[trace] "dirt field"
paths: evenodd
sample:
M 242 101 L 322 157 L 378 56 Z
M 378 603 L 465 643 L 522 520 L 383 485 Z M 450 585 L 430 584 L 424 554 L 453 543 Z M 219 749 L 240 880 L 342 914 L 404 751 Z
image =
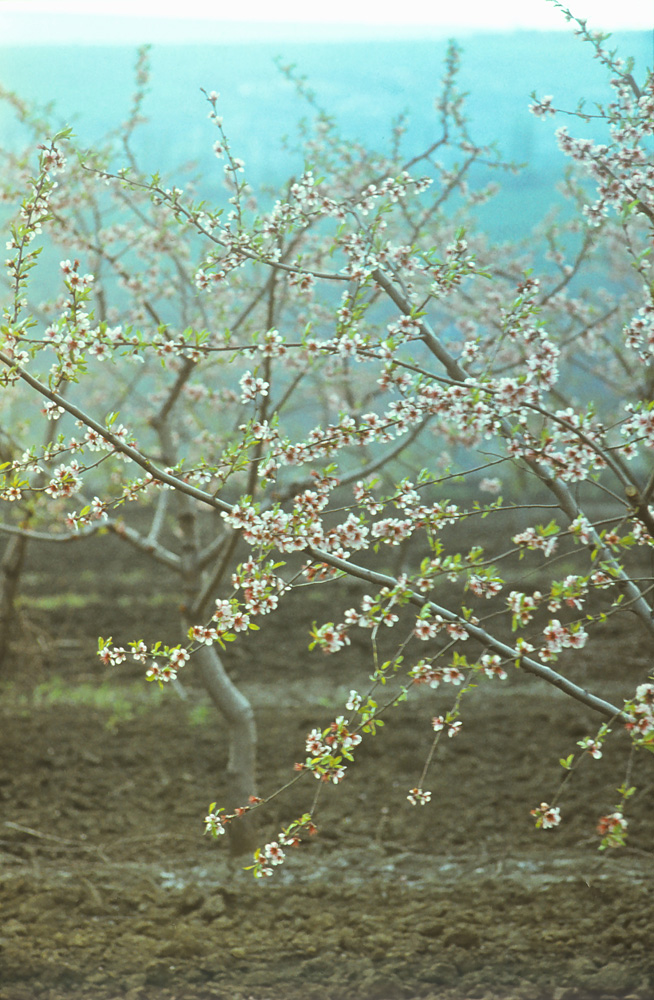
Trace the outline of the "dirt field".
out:
M 221 722 L 186 667 L 187 701 L 143 683 L 138 667 L 106 671 L 95 657 L 96 635 L 171 639 L 177 597 L 171 584 L 151 583 L 147 565 L 112 541 L 101 563 L 93 549 L 34 549 L 25 572 L 22 635 L 0 679 L 0 1000 L 201 1000 L 354 1000 L 504 998 L 527 1000 L 653 999 L 654 995 L 654 759 L 643 752 L 635 757 L 631 781 L 639 788 L 631 804 L 629 849 L 598 853 L 594 827 L 601 812 L 611 811 L 625 773 L 628 741 L 618 732 L 601 761 L 586 761 L 561 802 L 564 823 L 554 831 L 536 832 L 528 810 L 554 794 L 562 773 L 558 758 L 576 750 L 575 741 L 594 732 L 599 720 L 555 691 L 519 674 L 470 698 L 460 736 L 443 744 L 426 785 L 434 791 L 431 805 L 413 809 L 406 801 L 430 743 L 430 716 L 449 707 L 448 691 L 417 697 L 392 714 L 380 735 L 363 743 L 348 780 L 324 797 L 317 838 L 297 849 L 271 880 L 258 882 L 229 861 L 226 845 L 201 835 L 208 802 L 221 799 L 226 746 Z M 341 713 L 350 688 L 369 669 L 364 646 L 352 648 L 343 662 L 307 651 L 307 630 L 330 591 L 299 598 L 228 652 L 229 668 L 256 705 L 260 736 L 260 788 L 270 792 L 304 754 L 304 734 Z M 600 679 L 598 692 L 619 701 L 647 676 L 653 658 L 635 620 L 625 618 L 585 651 L 579 674 Z M 265 814 L 263 841 L 310 804 L 314 784 L 309 777 Z

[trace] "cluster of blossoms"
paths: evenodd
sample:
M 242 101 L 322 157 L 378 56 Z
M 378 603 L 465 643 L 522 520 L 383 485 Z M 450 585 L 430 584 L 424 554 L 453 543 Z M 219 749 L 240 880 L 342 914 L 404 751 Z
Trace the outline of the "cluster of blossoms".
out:
M 189 629 L 188 636 L 191 643 L 190 648 L 162 646 L 159 642 L 150 649 L 143 641 L 131 642 L 133 660 L 147 666 L 146 679 L 164 682 L 176 679 L 178 670 L 188 661 L 193 651 L 203 645 L 210 646 L 216 643 L 223 645 L 234 638 L 236 633 L 259 629 L 250 619 L 250 615 L 265 615 L 275 609 L 285 585 L 275 574 L 250 561 L 238 568 L 232 579 L 235 588 L 243 591 L 244 597 L 242 607 L 236 597 L 215 600 L 215 610 L 209 623 L 193 625 Z M 104 664 L 115 666 L 123 662 L 128 654 L 123 647 L 112 646 L 111 640 L 100 640 L 99 656 Z
M 99 497 L 95 496 L 90 502 L 80 513 L 76 512 L 69 512 L 66 516 L 64 522 L 67 528 L 78 531 L 94 522 L 101 521 L 108 521 L 109 515 L 106 503 Z
M 80 466 L 78 462 L 74 460 L 67 465 L 62 464 L 58 468 L 54 470 L 54 474 L 45 489 L 46 493 L 53 498 L 68 497 L 74 496 L 82 487 L 82 479 L 80 475 Z
M 414 684 L 421 685 L 426 684 L 435 689 L 442 683 L 449 683 L 459 687 L 465 680 L 465 675 L 457 666 L 439 667 L 433 665 L 430 661 L 425 660 L 421 660 L 408 670 L 408 675 Z
M 600 817 L 597 826 L 597 832 L 602 839 L 599 849 L 604 849 L 608 847 L 614 848 L 624 846 L 627 832 L 628 822 L 621 811 L 616 811 L 611 814 Z
M 637 443 L 647 448 L 654 448 L 654 403 L 641 402 L 636 404 L 629 402 L 624 405 L 626 417 L 621 427 L 621 433 L 629 442 L 622 451 L 628 459 L 636 454 L 633 444 Z
M 421 641 L 428 641 L 432 639 L 440 633 L 446 628 L 447 624 L 445 620 L 441 615 L 436 613 L 427 618 L 422 615 L 417 619 L 413 629 L 413 635 Z
M 37 148 L 42 150 L 41 159 L 41 167 L 47 175 L 53 174 L 62 173 L 66 170 L 67 161 L 60 149 L 53 145 L 48 147 L 40 143 Z
M 552 583 L 548 600 L 548 610 L 552 612 L 558 611 L 563 606 L 582 610 L 584 599 L 588 591 L 588 580 L 580 575 L 570 574 L 560 582 L 556 581 Z M 590 581 L 596 586 L 605 586 L 611 580 L 599 571 L 590 577 Z
M 395 588 L 384 587 L 376 597 L 366 594 L 361 599 L 359 609 L 353 607 L 346 610 L 343 615 L 344 621 L 336 625 L 330 622 L 318 627 L 315 623 L 311 633 L 312 639 L 311 648 L 318 645 L 325 652 L 336 652 L 344 646 L 350 644 L 349 630 L 354 627 L 375 630 L 381 625 L 391 628 L 397 624 L 399 620 L 397 609 L 402 600 L 402 596 L 406 591 L 406 578 L 400 578 Z M 312 575 L 306 570 L 306 575 Z
M 503 584 L 500 579 L 490 576 L 481 576 L 477 573 L 473 573 L 469 577 L 466 584 L 467 588 L 476 596 L 490 599 L 496 596 L 502 590 Z
M 286 857 L 284 849 L 298 846 L 301 842 L 301 835 L 304 831 L 310 836 L 317 834 L 317 829 L 309 813 L 304 815 L 280 831 L 276 840 L 269 842 L 262 848 L 256 850 L 254 856 L 254 864 L 245 870 L 252 870 L 255 877 L 260 878 L 270 877 L 273 873 L 274 868 L 283 863 Z
M 146 673 L 146 680 L 158 680 L 169 681 L 176 678 L 178 670 L 184 666 L 188 661 L 190 657 L 190 653 L 183 646 L 169 650 L 167 662 L 160 667 L 156 662 L 150 665 Z
M 106 640 L 100 639 L 98 645 L 98 655 L 103 664 L 116 667 L 127 660 L 128 654 L 136 662 L 147 667 L 145 676 L 148 681 L 156 681 L 161 684 L 176 680 L 178 671 L 188 663 L 191 654 L 189 650 L 181 646 L 170 647 L 157 643 L 151 648 L 141 640 L 130 642 L 131 654 L 122 646 L 114 646 L 111 639 Z
M 281 577 L 274 572 L 275 567 L 273 563 L 258 563 L 251 559 L 240 565 L 232 576 L 231 581 L 234 588 L 242 591 L 244 611 L 251 615 L 265 615 L 271 613 L 278 607 L 280 598 L 288 586 Z
M 247 597 L 242 608 L 236 598 L 216 600 L 214 613 L 209 623 L 194 625 L 189 628 L 188 635 L 191 644 L 189 649 L 179 646 L 172 647 L 157 643 L 151 649 L 141 640 L 130 643 L 133 659 L 147 667 L 146 680 L 164 682 L 176 679 L 178 670 L 185 665 L 194 650 L 204 645 L 222 644 L 234 638 L 234 634 L 259 628 L 250 619 L 250 614 L 266 614 L 276 606 L 278 595 L 269 593 L 276 585 L 276 578 L 266 573 L 246 583 L 241 579 Z M 123 647 L 113 646 L 110 640 L 100 640 L 98 655 L 104 664 L 115 666 L 125 661 L 128 654 Z
M 262 798 L 251 794 L 248 799 L 248 804 L 243 806 L 237 807 L 233 814 L 227 814 L 223 808 L 216 808 L 216 802 L 211 803 L 207 814 L 204 819 L 205 829 L 205 833 L 210 833 L 214 839 L 225 834 L 228 826 L 232 820 L 237 819 L 245 815 L 249 811 L 262 803 Z
M 464 279 L 474 276 L 477 272 L 477 265 L 475 255 L 468 252 L 468 241 L 461 236 L 445 247 L 445 255 L 443 260 L 430 267 L 430 275 L 433 279 L 430 290 L 436 300 L 448 294 L 462 283 Z
M 38 459 L 32 450 L 26 452 L 6 465 L 3 474 L 6 480 L 12 473 L 16 480 L 13 486 L 0 492 L 0 498 L 8 500 L 19 500 L 25 492 L 42 492 L 53 499 L 74 497 L 83 490 L 85 473 L 97 463 L 86 464 L 76 457 L 54 469 L 47 469 L 52 462 L 63 455 L 84 455 L 85 451 L 111 453 L 116 460 L 126 460 L 122 447 L 135 448 L 135 439 L 123 424 L 113 424 L 105 436 L 94 428 L 87 428 L 81 439 L 74 436 L 47 443 Z M 103 510 L 113 504 L 103 502 L 96 496 L 82 514 L 71 513 L 66 516 L 66 526 L 77 528 L 90 524 L 93 519 L 104 517 Z M 144 481 L 133 482 L 126 492 L 132 497 L 154 483 L 153 477 L 149 474 Z M 59 418 L 63 409 L 59 404 L 50 401 L 42 407 L 47 419 L 54 420 Z M 49 477 L 45 486 L 41 484 L 45 477 Z M 23 477 L 30 474 L 35 478 L 31 480 Z
M 249 370 L 241 378 L 239 382 L 241 389 L 241 402 L 247 402 L 255 399 L 259 396 L 268 396 L 269 384 L 264 379 L 254 376 Z
M 503 680 L 507 678 L 507 673 L 502 664 L 502 659 L 499 654 L 484 653 L 477 664 L 468 664 L 467 659 L 455 653 L 454 664 L 444 667 L 435 665 L 431 660 L 422 659 L 408 670 L 408 675 L 411 679 L 413 684 L 426 685 L 434 689 L 439 687 L 441 683 L 461 686 L 466 680 L 465 669 L 483 671 L 488 678 Z
M 618 213 L 636 198 L 642 197 L 646 202 L 651 199 L 651 194 L 654 189 L 654 175 L 651 164 L 647 162 L 647 152 L 637 142 L 651 135 L 652 128 L 647 116 L 643 116 L 637 124 L 612 126 L 614 144 L 595 143 L 591 140 L 573 138 L 564 126 L 557 130 L 557 138 L 562 151 L 586 168 L 596 183 L 598 196 L 594 203 L 585 206 L 584 213 L 590 225 L 599 226 L 608 215 L 611 208 Z M 624 144 L 627 129 L 631 130 L 629 147 Z M 651 103 L 651 94 L 648 99 Z
M 451 721 L 447 718 L 440 715 L 432 718 L 431 723 L 432 727 L 435 732 L 440 732 L 446 729 L 448 737 L 452 738 L 460 732 L 463 724 L 461 720 Z
M 602 756 L 602 741 L 588 737 L 587 737 L 577 742 L 577 745 L 581 747 L 585 752 L 595 759 L 600 759 Z
M 581 624 L 577 624 L 570 627 L 562 625 L 558 619 L 551 619 L 543 630 L 546 646 L 539 651 L 539 658 L 544 662 L 555 660 L 557 654 L 566 648 L 583 648 L 588 640 L 588 634 Z
M 338 784 L 345 775 L 346 765 L 342 763 L 342 759 L 352 760 L 352 750 L 362 742 L 360 733 L 351 732 L 344 717 L 340 716 L 325 730 L 313 729 L 306 737 L 306 752 L 312 756 L 307 757 L 304 763 L 295 764 L 295 770 L 310 770 L 318 780 Z
M 612 586 L 613 578 L 602 570 L 595 570 L 587 576 L 569 574 L 561 581 L 552 581 L 549 592 L 534 591 L 529 595 L 515 590 L 510 592 L 507 599 L 507 605 L 513 616 L 513 628 L 527 625 L 533 618 L 538 608 L 545 604 L 549 612 L 556 612 L 563 608 L 582 610 L 591 586 L 599 591 Z M 548 638 L 554 640 L 558 634 L 562 642 L 561 647 L 582 648 L 584 637 L 583 632 L 570 642 L 568 640 L 579 631 L 579 626 L 567 627 L 561 632 L 562 627 L 556 618 L 548 622 Z M 604 533 L 604 543 L 612 544 L 613 536 L 609 533 Z
M 310 510 L 309 505 L 300 501 L 293 512 L 288 513 L 276 507 L 260 511 L 253 505 L 244 503 L 234 505 L 231 511 L 221 514 L 228 526 L 239 529 L 247 544 L 265 549 L 277 548 L 281 552 L 301 551 L 311 545 L 324 547 L 326 541 L 320 521 Z M 311 499 L 305 495 L 305 501 Z
M 339 624 L 329 622 L 318 627 L 315 623 L 311 632 L 312 640 L 310 647 L 318 646 L 325 654 L 332 654 L 338 652 L 351 642 L 345 623 Z
M 388 177 L 378 183 L 370 183 L 357 195 L 344 199 L 335 199 L 328 194 L 325 186 L 317 182 L 312 170 L 307 170 L 290 186 L 290 199 L 284 203 L 278 201 L 263 222 L 263 231 L 266 236 L 276 235 L 298 223 L 305 223 L 315 216 L 335 218 L 342 221 L 348 213 L 357 213 L 365 217 L 378 205 L 383 203 L 396 204 L 409 196 L 412 192 L 418 195 L 427 190 L 433 182 L 429 177 L 415 178 L 405 170 L 396 177 Z
M 270 212 L 264 214 L 252 233 L 246 233 L 242 227 L 232 230 L 231 219 L 220 224 L 220 241 L 224 253 L 208 255 L 202 267 L 195 272 L 195 284 L 198 289 L 206 290 L 218 282 L 224 283 L 232 271 L 242 267 L 250 258 L 276 264 L 280 257 L 279 238 L 293 229 L 309 227 L 317 219 L 332 218 L 338 222 L 367 215 L 374 210 L 381 212 L 384 205 L 393 205 L 413 194 L 419 195 L 433 183 L 431 177 L 414 178 L 406 171 L 377 183 L 370 183 L 357 195 L 343 198 L 333 197 L 324 186 L 317 183 L 312 170 L 308 170 L 290 185 L 287 201 L 277 201 Z M 394 246 L 389 242 L 373 251 L 368 240 L 356 235 L 353 243 L 348 235 L 335 241 L 349 260 L 341 272 L 351 278 L 366 279 L 376 268 L 396 266 L 407 255 L 406 250 Z M 244 170 L 244 161 L 232 156 L 222 126 L 222 120 L 212 111 L 210 115 L 221 130 L 221 138 L 213 145 L 217 157 L 228 157 L 224 167 L 227 178 L 235 187 L 233 200 L 237 205 L 247 189 L 247 183 L 236 176 Z M 316 276 L 299 260 L 289 265 L 289 287 L 306 294 L 313 290 Z M 206 226 L 206 220 L 194 217 L 197 225 Z
M 556 115 L 556 110 L 552 103 L 554 99 L 553 95 L 546 95 L 536 101 L 531 105 L 529 107 L 530 112 L 536 117 L 544 118 Z
M 407 796 L 407 799 L 411 805 L 425 805 L 430 802 L 432 794 L 431 791 L 426 790 L 416 787 L 412 788 Z
M 216 811 L 216 803 L 212 803 L 208 813 L 205 817 L 205 832 L 210 833 L 212 837 L 216 838 L 226 833 L 226 824 L 225 819 L 221 814 L 222 810 Z
M 628 716 L 626 728 L 637 740 L 645 742 L 649 745 L 654 745 L 654 683 L 648 682 L 638 685 L 634 697 L 624 705 Z
M 507 679 L 507 673 L 502 664 L 501 657 L 497 654 L 483 654 L 480 660 L 480 663 L 487 677 L 502 680 Z
M 552 584 L 550 595 L 546 596 L 539 591 L 535 591 L 530 595 L 512 590 L 506 602 L 512 614 L 513 629 L 526 626 L 533 618 L 539 606 L 547 600 L 547 606 L 550 611 L 558 610 L 562 603 L 571 608 L 582 608 L 582 600 L 586 593 L 585 579 L 570 575 L 562 583 L 556 582 Z M 551 618 L 542 631 L 546 643 L 539 653 L 540 658 L 544 663 L 556 659 L 556 654 L 567 648 L 579 649 L 584 647 L 588 639 L 588 633 L 579 622 L 564 626 L 558 618 Z
M 600 427 L 584 429 L 582 425 L 584 415 L 572 414 L 568 410 L 554 412 L 547 434 L 542 433 L 536 438 L 524 426 L 521 435 L 510 442 L 508 452 L 514 457 L 520 457 L 539 464 L 549 474 L 563 482 L 572 483 L 583 481 L 606 468 L 608 463 L 603 448 L 605 435 Z M 534 402 L 533 398 L 526 399 L 524 385 L 518 387 L 520 398 L 516 404 L 519 409 Z M 573 429 L 567 430 L 566 425 Z
M 560 807 L 550 806 L 546 802 L 542 802 L 538 808 L 531 810 L 530 814 L 536 818 L 536 828 L 550 829 L 559 825 L 561 821 Z
M 4 262 L 14 299 L 12 306 L 4 309 L 4 317 L 12 326 L 16 323 L 16 333 L 21 333 L 17 320 L 29 302 L 24 295 L 29 270 L 34 267 L 39 250 L 28 250 L 31 243 L 42 234 L 44 224 L 49 220 L 51 213 L 51 198 L 57 184 L 49 175 L 65 168 L 65 160 L 54 139 L 49 146 L 39 145 L 41 151 L 39 176 L 28 180 L 28 192 L 22 202 L 17 218 L 11 227 L 11 238 L 6 241 L 6 249 L 16 252 Z M 3 343 L 15 364 L 26 364 L 30 354 L 18 347 L 18 338 L 9 328 L 3 334 Z M 10 384 L 15 380 L 10 373 L 3 373 L 4 384 Z
M 548 557 L 553 554 L 557 546 L 556 528 L 553 530 L 539 526 L 527 528 L 513 536 L 512 540 L 514 544 L 529 550 L 538 550 L 542 551 L 544 556 Z
M 605 113 L 609 128 L 609 143 L 597 143 L 589 139 L 574 139 L 564 127 L 556 132 L 560 147 L 565 153 L 583 166 L 594 181 L 598 197 L 594 204 L 585 206 L 585 215 L 591 225 L 600 225 L 611 208 L 618 214 L 640 197 L 647 204 L 654 186 L 648 143 L 653 132 L 652 113 L 654 106 L 654 83 L 650 74 L 643 88 L 636 85 L 624 62 L 602 47 L 602 38 L 593 36 L 584 22 L 577 21 L 579 33 L 594 46 L 597 56 L 613 73 L 611 84 L 614 96 Z M 553 104 L 553 97 L 549 95 L 533 102 L 530 109 L 537 117 L 547 117 L 556 113 Z
M 214 613 L 209 625 L 199 624 L 191 626 L 189 630 L 189 638 L 195 643 L 207 645 L 211 645 L 215 642 L 222 643 L 226 637 L 232 638 L 233 633 L 243 632 L 254 627 L 251 623 L 249 615 L 240 607 L 238 601 L 234 598 L 216 600 Z
M 630 322 L 624 326 L 623 331 L 626 346 L 637 354 L 639 360 L 645 364 L 651 364 L 654 354 L 654 303 L 646 302 L 637 312 Z M 645 429 L 651 432 L 651 427 Z M 638 426 L 634 430 L 641 430 Z M 623 429 L 623 434 L 628 432 Z
M 513 627 L 514 631 L 518 626 L 526 626 L 531 620 L 542 599 L 542 595 L 540 591 L 535 591 L 531 596 L 517 591 L 511 591 L 507 599 L 507 604 L 513 616 Z

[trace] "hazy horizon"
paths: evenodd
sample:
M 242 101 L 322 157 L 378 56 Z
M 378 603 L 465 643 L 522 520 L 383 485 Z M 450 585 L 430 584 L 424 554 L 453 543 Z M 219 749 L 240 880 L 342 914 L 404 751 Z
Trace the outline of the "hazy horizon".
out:
M 144 170 L 171 170 L 181 163 L 195 160 L 207 186 L 202 196 L 213 197 L 217 171 L 203 89 L 220 91 L 221 112 L 236 155 L 245 160 L 248 177 L 255 186 L 280 183 L 303 167 L 302 159 L 284 147 L 283 136 L 297 136 L 297 123 L 309 109 L 274 64 L 277 56 L 306 76 L 320 104 L 335 116 L 345 137 L 378 148 L 390 140 L 392 121 L 409 111 L 408 128 L 403 144 L 407 159 L 429 145 L 439 125 L 433 102 L 443 70 L 446 40 L 351 42 L 338 45 L 270 40 L 265 43 L 186 46 L 156 45 L 152 50 L 152 88 L 142 110 L 148 120 L 138 131 L 137 144 Z M 570 33 L 521 32 L 464 38 L 459 87 L 470 94 L 466 102 L 476 142 L 497 142 L 505 158 L 530 164 L 517 178 L 501 177 L 506 200 L 496 202 L 495 218 L 486 221 L 496 233 L 528 229 L 542 208 L 542 199 L 565 163 L 552 134 L 559 121 L 538 122 L 528 111 L 531 91 L 555 95 L 559 107 L 573 109 L 582 95 L 591 103 L 608 99 L 607 76 L 590 49 Z M 128 115 L 133 85 L 134 46 L 3 47 L 0 62 L 0 82 L 29 101 L 55 101 L 57 121 L 71 123 L 81 142 L 90 147 Z M 648 32 L 629 32 L 614 36 L 622 54 L 636 56 L 637 76 L 650 59 L 651 43 Z M 6 105 L 0 103 L 0 132 L 4 146 L 15 148 L 25 134 Z M 578 123 L 582 133 L 597 133 L 599 125 Z
M 243 0 L 234 11 L 213 0 L 187 0 L 183 5 L 151 0 L 41 0 L 2 0 L 0 7 L 0 45 L 19 46 L 38 44 L 61 45 L 138 44 L 149 41 L 158 44 L 242 43 L 271 41 L 295 43 L 365 40 L 404 40 L 518 32 L 571 30 L 561 10 L 546 0 L 496 0 L 491 6 L 484 0 L 467 0 L 457 5 L 439 3 L 381 7 L 373 0 L 331 0 L 329 6 L 311 7 L 302 0 L 277 0 L 273 6 L 266 0 Z M 592 30 L 626 31 L 654 29 L 654 9 L 647 10 L 641 0 L 624 0 L 617 6 L 613 0 L 572 0 L 570 6 L 576 17 L 586 18 Z

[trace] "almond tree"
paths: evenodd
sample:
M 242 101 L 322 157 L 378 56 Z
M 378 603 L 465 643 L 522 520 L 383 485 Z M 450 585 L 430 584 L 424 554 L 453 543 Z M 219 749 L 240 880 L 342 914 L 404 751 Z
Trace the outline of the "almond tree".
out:
M 631 70 L 578 20 L 575 27 L 611 73 L 612 102 L 577 117 L 603 126 L 603 142 L 557 133 L 561 148 L 575 161 L 564 190 L 577 209 L 567 225 L 546 221 L 526 246 L 494 246 L 474 229 L 473 207 L 493 194 L 478 172 L 506 168 L 494 152 L 473 142 L 456 85 L 458 50 L 451 46 L 438 104 L 439 136 L 419 155 L 404 156 L 399 124 L 385 154 L 348 144 L 301 79 L 297 84 L 315 111 L 314 131 L 303 138 L 307 165 L 271 205 L 255 199 L 224 132 L 217 93 L 206 93 L 216 155 L 224 165 L 229 204 L 219 208 L 139 171 L 130 143 L 143 97 L 120 134 L 125 162 L 119 169 L 111 143 L 71 164 L 67 131 L 42 143 L 38 174 L 22 183 L 26 192 L 9 239 L 11 294 L 4 314 L 1 376 L 6 405 L 26 414 L 25 451 L 8 462 L 3 500 L 34 505 L 46 536 L 88 535 L 103 523 L 180 575 L 185 588 L 183 645 L 99 642 L 103 662 L 118 663 L 131 655 L 161 685 L 194 660 L 212 697 L 230 722 L 230 801 L 210 808 L 205 825 L 216 836 L 241 821 L 235 849 L 249 846 L 253 830 L 243 826 L 263 803 L 254 785 L 254 725 L 250 707 L 228 679 L 217 650 L 266 619 L 295 587 L 355 577 L 369 587 L 358 607 L 334 608 L 334 620 L 314 624 L 310 645 L 337 657 L 357 628 L 370 633 L 370 686 L 351 693 L 342 716 L 307 735 L 305 756 L 291 781 L 318 778 L 312 805 L 255 855 L 254 875 L 268 875 L 306 831 L 313 832 L 320 789 L 343 780 L 354 750 L 417 685 L 454 685 L 452 708 L 432 720 L 433 742 L 421 776 L 406 797 L 411 805 L 428 803 L 427 772 L 440 738 L 460 731 L 463 700 L 482 683 L 502 681 L 512 664 L 596 711 L 604 720 L 563 763 L 567 781 L 583 759 L 597 757 L 614 727 L 627 725 L 635 747 L 654 747 L 654 684 L 645 681 L 618 706 L 555 668 L 559 657 L 599 639 L 605 618 L 629 609 L 652 635 L 651 580 L 641 578 L 638 555 L 654 543 L 647 449 L 654 445 L 649 378 L 633 379 L 650 361 L 653 310 L 648 257 L 654 214 L 650 137 L 654 129 L 652 76 L 639 87 Z M 30 304 L 36 238 L 44 226 L 68 248 L 61 266 L 66 294 L 41 319 Z M 499 541 L 457 552 L 447 527 L 483 519 Z M 626 781 L 614 812 L 599 821 L 602 847 L 625 840 L 624 804 L 633 790 Z M 29 441 L 36 404 L 58 423 L 59 435 L 40 449 Z M 129 501 L 153 505 L 152 527 L 145 535 L 115 515 Z M 161 529 L 168 503 L 174 506 L 180 537 L 179 552 L 163 545 Z M 556 798 L 532 809 L 538 826 L 549 828 L 562 820 Z M 548 586 L 531 591 L 520 569 L 542 559 Z M 199 511 L 209 508 L 223 521 L 208 540 L 198 528 Z M 507 512 L 540 509 L 522 531 L 507 529 Z M 556 112 L 553 97 L 534 98 L 532 113 L 545 118 Z M 403 547 L 404 571 L 389 572 L 388 551 Z M 578 568 L 559 579 L 556 559 L 565 551 Z M 618 292 L 598 287 L 608 259 Z M 593 522 L 596 498 L 610 502 L 610 512 Z M 4 530 L 26 536 L 30 532 L 7 519 Z M 130 225 L 115 221 L 117 207 L 129 214 Z
M 59 356 L 48 383 L 60 396 L 84 372 L 85 409 L 118 410 L 142 428 L 148 446 L 169 471 L 208 448 L 223 452 L 221 478 L 234 492 L 256 497 L 268 480 L 258 474 L 268 436 L 283 410 L 299 423 L 308 396 L 328 415 L 336 404 L 322 390 L 322 372 L 316 377 L 315 349 L 304 350 L 299 360 L 288 352 L 274 324 L 309 328 L 308 305 L 318 321 L 331 321 L 332 306 L 312 302 L 313 275 L 284 263 L 297 253 L 326 252 L 313 232 L 322 220 L 319 210 L 304 214 L 296 233 L 271 232 L 280 264 L 270 271 L 260 268 L 241 276 L 242 263 L 257 259 L 229 251 L 222 262 L 229 277 L 219 297 L 203 295 L 209 279 L 192 259 L 204 251 L 196 221 L 189 225 L 182 206 L 170 207 L 182 192 L 166 189 L 140 171 L 132 147 L 148 85 L 147 50 L 141 51 L 136 68 L 137 87 L 128 120 L 77 167 L 69 158 L 66 168 L 55 143 L 44 149 L 39 179 L 27 179 L 24 156 L 8 155 L 7 201 L 26 183 L 32 189 L 22 208 L 23 229 L 14 231 L 10 248 L 19 251 L 8 265 L 14 295 L 5 318 L 25 333 L 36 319 L 46 330 L 41 340 L 23 339 L 35 351 L 49 347 Z M 27 540 L 62 542 L 84 539 L 101 527 L 148 554 L 167 572 L 181 576 L 184 597 L 181 613 L 185 636 L 191 629 L 197 645 L 195 658 L 207 690 L 227 720 L 230 734 L 229 797 L 237 804 L 253 795 L 256 737 L 251 707 L 229 678 L 218 655 L 214 630 L 194 627 L 232 568 L 239 532 L 225 525 L 208 544 L 198 523 L 199 507 L 185 495 L 159 491 L 148 530 L 140 530 L 123 514 L 125 501 L 144 498 L 150 474 L 138 490 L 103 459 L 90 464 L 83 482 L 78 463 L 55 465 L 60 458 L 82 450 L 101 452 L 107 440 L 81 416 L 75 419 L 87 428 L 83 440 L 67 444 L 53 433 L 65 409 L 53 397 L 42 406 L 50 428 L 42 449 L 29 448 L 35 421 L 15 418 L 28 412 L 22 396 L 5 394 L 6 426 L 13 426 L 11 466 L 33 474 L 29 491 L 18 478 L 3 496 L 21 510 L 18 518 L 2 527 L 11 537 L 5 553 L 5 638 L 17 579 Z M 386 167 L 389 158 L 345 145 L 319 109 L 316 130 L 326 141 L 305 140 L 306 151 L 329 161 L 334 186 L 344 200 L 359 198 L 363 174 Z M 47 303 L 21 300 L 35 255 L 27 248 L 42 226 L 46 204 L 50 223 L 48 253 L 56 243 L 85 255 L 94 273 L 82 274 L 79 259 L 62 261 L 63 294 Z M 215 111 L 216 96 L 207 94 L 215 140 L 214 151 L 224 169 L 230 211 L 241 220 L 256 209 L 253 194 L 239 177 L 243 166 L 232 154 Z M 281 397 L 273 404 L 261 384 L 241 368 L 240 384 L 230 377 L 236 352 L 229 345 L 237 338 L 258 345 L 265 378 L 274 371 Z M 427 159 L 436 148 L 455 146 L 465 138 L 463 118 L 456 123 L 461 134 L 451 143 L 449 101 L 458 65 L 453 47 L 446 68 L 440 114 L 441 136 L 420 159 Z M 380 469 L 416 439 L 420 425 L 380 456 L 368 455 L 364 469 L 357 463 L 346 480 Z M 48 121 L 13 94 L 4 94 L 36 140 L 48 131 Z M 327 372 L 347 403 L 355 406 L 349 358 L 342 357 Z M 447 182 L 448 196 L 462 188 L 467 171 L 482 151 L 466 152 L 465 164 Z M 260 588 L 261 612 L 275 608 L 281 583 L 273 578 Z M 243 454 L 240 422 L 254 409 L 252 454 Z M 118 475 L 125 490 L 107 504 L 92 496 Z M 251 849 L 253 832 L 244 820 L 232 842 L 234 850 Z M 161 538 L 170 516 L 175 519 L 180 543 L 174 552 Z M 122 158 L 130 165 L 108 188 L 108 164 Z M 86 505 L 82 518 L 68 516 L 69 497 L 78 495 Z M 135 443 L 111 418 L 112 430 L 123 443 Z M 192 349 L 180 349 L 177 330 L 192 338 Z M 379 391 L 373 382 L 364 392 L 370 402 Z M 297 88 L 311 104 L 314 99 L 298 79 Z M 256 626 L 237 618 L 234 630 Z M 178 651 L 174 666 L 184 665 L 186 653 Z M 399 160 L 396 132 L 390 157 Z M 206 409 L 211 408 L 213 423 L 206 425 Z M 118 350 L 121 366 L 109 362 Z M 71 142 L 67 130 L 57 140 Z

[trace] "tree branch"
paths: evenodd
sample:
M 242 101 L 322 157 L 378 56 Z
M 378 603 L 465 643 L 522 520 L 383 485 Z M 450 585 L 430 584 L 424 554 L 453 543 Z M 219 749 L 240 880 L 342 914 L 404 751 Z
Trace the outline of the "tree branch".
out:
M 466 619 L 431 601 L 427 597 L 411 591 L 409 602 L 421 608 L 428 606 L 431 611 L 449 622 L 459 624 L 474 638 L 483 645 L 506 657 L 519 660 L 522 669 L 537 676 L 551 685 L 603 715 L 610 718 L 623 715 L 622 710 L 611 703 L 585 690 L 552 669 L 527 656 L 493 636 L 484 629 L 465 620 Z M 393 588 L 398 587 L 398 581 L 394 578 L 352 563 L 308 545 L 306 550 L 316 561 L 326 563 L 350 575 L 381 586 Z

